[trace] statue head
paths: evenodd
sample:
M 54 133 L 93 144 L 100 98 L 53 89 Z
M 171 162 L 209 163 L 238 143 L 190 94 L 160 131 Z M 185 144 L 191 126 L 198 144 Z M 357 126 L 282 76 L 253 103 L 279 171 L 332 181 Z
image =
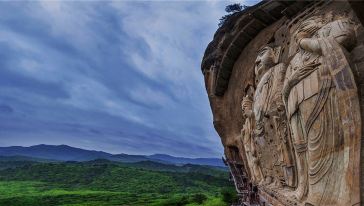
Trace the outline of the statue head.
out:
M 263 74 L 270 68 L 274 65 L 275 53 L 272 47 L 268 46 L 264 46 L 259 50 L 258 55 L 255 61 L 255 74 L 257 77 L 262 75 Z

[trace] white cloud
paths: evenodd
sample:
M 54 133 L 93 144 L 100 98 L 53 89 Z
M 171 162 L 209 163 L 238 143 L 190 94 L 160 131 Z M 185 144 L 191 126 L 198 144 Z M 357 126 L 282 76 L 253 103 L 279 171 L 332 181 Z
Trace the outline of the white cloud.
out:
M 152 106 L 162 106 L 167 107 L 165 106 L 170 105 L 174 104 L 173 100 L 168 96 L 164 93 L 160 91 L 157 91 L 147 87 L 143 87 L 143 85 L 140 85 L 135 88 L 131 89 L 129 93 L 130 93 L 131 98 L 139 102 L 144 102 L 144 104 Z
M 146 43 L 150 49 L 148 55 L 140 51 L 138 47 L 133 48 L 128 45 L 126 53 L 127 57 L 132 61 L 136 70 L 152 79 L 168 84 L 172 91 L 176 93 L 178 98 L 188 104 L 180 105 L 176 110 L 170 109 L 169 101 L 164 98 L 159 96 L 158 92 L 153 91 L 153 94 L 147 96 L 154 96 L 159 98 L 153 99 L 166 107 L 165 112 L 160 114 L 162 116 L 167 115 L 175 117 L 172 121 L 161 123 L 163 128 L 172 132 L 176 132 L 176 128 L 186 128 L 177 132 L 184 137 L 186 142 L 194 142 L 198 141 L 200 145 L 207 145 L 220 144 L 220 141 L 212 127 L 211 114 L 204 89 L 203 77 L 200 68 L 200 64 L 204 50 L 207 45 L 212 39 L 217 28 L 219 18 L 225 14 L 224 7 L 230 2 L 214 1 L 204 2 L 200 1 L 157 2 L 123 2 L 115 1 L 111 5 L 118 10 L 122 17 L 121 25 L 123 30 L 132 38 L 140 39 Z M 190 133 L 195 130 L 189 131 L 189 127 L 196 127 L 201 129 L 206 135 L 200 136 Z M 144 98 L 144 96 L 138 94 L 137 97 Z M 164 114 L 167 110 L 169 114 Z
M 39 1 L 40 7 L 38 11 L 33 14 L 35 18 L 36 17 L 43 21 L 47 22 L 51 29 L 52 34 L 56 37 L 65 39 L 70 42 L 77 44 L 79 49 L 89 48 L 95 40 L 99 40 L 90 28 L 92 21 L 95 21 L 95 9 L 92 5 L 92 2 L 80 4 L 80 2 L 49 1 Z M 83 50 L 84 53 L 86 50 Z
M 214 32 L 217 28 L 218 19 L 224 14 L 224 8 L 222 2 L 210 4 L 206 2 L 148 2 L 148 4 L 137 2 L 121 2 L 115 1 L 112 5 L 118 9 L 122 17 L 122 28 L 131 37 L 137 37 L 146 42 L 150 49 L 150 54 L 146 57 L 136 48 L 130 48 L 127 52 L 134 64 L 136 69 L 151 78 L 159 80 L 169 80 L 180 87 L 184 82 L 189 81 L 201 82 L 201 73 L 199 67 L 204 48 L 212 38 Z M 194 88 L 187 85 L 183 85 L 191 92 Z
M 134 111 L 133 105 L 128 104 L 124 101 L 115 97 L 118 96 L 112 91 L 99 82 L 93 79 L 86 77 L 77 77 L 77 83 L 73 82 L 67 86 L 70 94 L 70 99 L 59 100 L 65 104 L 71 105 L 80 109 L 85 110 L 98 111 L 105 112 L 111 115 L 118 116 L 128 119 L 134 122 L 143 123 L 143 119 L 138 116 Z

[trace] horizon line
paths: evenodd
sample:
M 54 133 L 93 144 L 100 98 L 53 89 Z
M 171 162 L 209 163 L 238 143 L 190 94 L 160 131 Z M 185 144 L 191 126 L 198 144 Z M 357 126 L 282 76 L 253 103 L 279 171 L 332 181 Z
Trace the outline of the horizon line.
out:
M 39 143 L 41 144 L 37 144 L 28 146 L 15 145 L 9 146 L 0 146 L 0 148 L 13 147 L 20 147 L 27 148 L 31 147 L 44 145 L 45 146 L 67 146 L 73 148 L 85 150 L 90 151 L 108 153 L 106 154 L 117 155 L 123 154 L 127 155 L 140 156 L 145 156 L 162 155 L 167 155 L 175 158 L 179 158 L 198 159 L 212 159 L 210 158 L 216 159 L 220 159 L 223 157 L 190 157 L 176 156 L 168 154 L 162 153 L 144 154 L 136 154 L 118 153 L 113 153 L 107 152 L 100 150 L 89 149 L 78 147 L 72 146 L 65 144 L 45 144 Z

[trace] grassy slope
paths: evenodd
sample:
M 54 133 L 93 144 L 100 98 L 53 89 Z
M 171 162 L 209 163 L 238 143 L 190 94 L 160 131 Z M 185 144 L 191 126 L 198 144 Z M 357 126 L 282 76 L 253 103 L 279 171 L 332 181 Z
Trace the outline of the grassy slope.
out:
M 129 164 L 122 164 L 99 160 L 95 161 L 80 163 L 38 163 L 26 164 L 20 167 L 14 168 L 10 168 L 0 171 L 0 205 L 14 206 L 21 205 L 95 205 L 166 205 L 170 206 L 177 205 L 186 205 L 193 206 L 200 202 L 198 194 L 202 194 L 208 198 L 204 201 L 203 205 L 227 205 L 218 197 L 222 188 L 232 188 L 231 184 L 227 181 L 227 173 L 221 170 L 209 169 L 205 167 L 188 165 L 188 169 L 181 167 L 181 171 L 171 171 L 171 170 L 179 170 L 170 166 L 146 164 L 146 169 L 140 164 L 134 167 Z

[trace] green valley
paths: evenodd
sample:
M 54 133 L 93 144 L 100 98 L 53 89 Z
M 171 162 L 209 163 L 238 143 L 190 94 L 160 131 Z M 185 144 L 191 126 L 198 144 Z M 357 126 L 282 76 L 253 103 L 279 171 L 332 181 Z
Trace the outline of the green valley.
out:
M 225 206 L 233 199 L 234 188 L 228 180 L 228 173 L 225 168 L 187 164 L 182 166 L 172 165 L 148 161 L 132 163 L 123 163 L 106 160 L 96 160 L 84 162 L 56 162 L 44 161 L 40 162 L 33 159 L 28 161 L 22 157 L 18 159 L 6 159 L 0 160 L 0 205 L 8 206 L 41 206 L 56 205 L 71 206 L 132 205 L 173 206 L 186 205 L 191 206 L 196 205 Z

